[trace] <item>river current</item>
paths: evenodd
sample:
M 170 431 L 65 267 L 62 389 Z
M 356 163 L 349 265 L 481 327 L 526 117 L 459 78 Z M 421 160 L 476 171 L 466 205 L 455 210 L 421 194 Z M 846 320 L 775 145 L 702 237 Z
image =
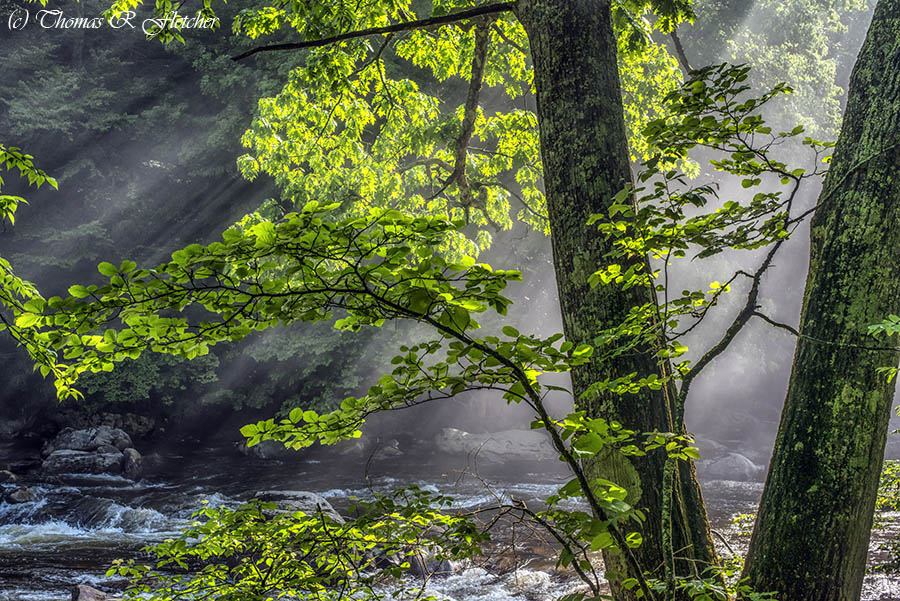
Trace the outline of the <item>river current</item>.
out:
M 124 583 L 104 576 L 114 558 L 141 558 L 141 547 L 177 533 L 204 500 L 215 506 L 236 506 L 263 490 L 303 490 L 319 493 L 341 511 L 352 497 L 363 497 L 413 483 L 452 495 L 461 509 L 491 502 L 495 493 L 537 504 L 567 479 L 566 474 L 551 464 L 507 466 L 473 466 L 466 459 L 431 456 L 386 457 L 376 461 L 336 460 L 330 455 L 264 460 L 225 453 L 216 448 L 191 448 L 165 454 L 159 466 L 136 483 L 120 477 L 72 475 L 25 478 L 14 486 L 29 486 L 37 493 L 34 501 L 18 504 L 0 503 L 0 601 L 62 601 L 70 599 L 73 584 L 86 584 L 108 591 L 120 590 Z M 548 549 L 517 543 L 517 562 L 491 566 L 473 566 L 430 581 L 429 591 L 449 601 L 509 601 L 513 600 L 548 601 L 579 587 L 570 574 L 555 570 Z M 732 522 L 733 515 L 753 512 L 762 490 L 762 483 L 717 480 L 704 482 L 704 491 L 713 526 L 734 550 L 745 551 L 748 540 Z M 874 572 L 866 577 L 863 600 L 900 599 L 900 577 Z M 879 547 L 896 532 L 897 515 L 886 515 L 890 526 L 873 537 L 870 564 L 887 557 Z

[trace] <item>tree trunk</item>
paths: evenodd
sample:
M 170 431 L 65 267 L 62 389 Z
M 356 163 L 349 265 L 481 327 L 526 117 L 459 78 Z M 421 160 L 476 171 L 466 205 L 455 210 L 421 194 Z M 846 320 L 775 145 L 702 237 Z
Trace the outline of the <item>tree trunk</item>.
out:
M 784 600 L 859 600 L 894 388 L 875 368 L 897 365 L 900 353 L 866 335 L 868 326 L 900 311 L 900 88 L 900 0 L 880 0 L 852 76 L 845 118 L 833 161 L 812 224 L 811 263 L 807 281 L 798 344 L 776 444 L 744 572 L 756 591 L 778 591 Z
M 590 289 L 588 277 L 602 266 L 610 244 L 587 221 L 592 214 L 605 212 L 613 196 L 631 180 L 628 150 L 609 0 L 519 0 L 516 14 L 528 32 L 534 68 L 546 192 L 551 227 L 555 267 L 566 338 L 574 343 L 591 343 L 601 329 L 623 322 L 630 308 L 653 300 L 650 290 L 634 288 L 625 292 L 608 285 Z M 664 453 L 653 452 L 642 458 L 628 458 L 613 452 L 589 465 L 591 473 L 614 481 L 630 491 L 629 503 L 645 511 L 648 517 L 641 529 L 644 543 L 635 552 L 644 570 L 661 579 L 664 558 L 662 533 Z M 679 561 L 679 572 L 686 573 L 716 562 L 706 512 L 691 462 L 679 462 L 673 507 L 673 547 L 682 556 L 698 562 Z M 673 420 L 671 389 L 621 397 L 614 395 L 579 400 L 579 405 L 591 415 L 616 420 L 637 432 L 683 430 L 680 418 Z M 635 372 L 642 374 L 660 373 L 660 366 L 649 351 L 608 363 L 590 363 L 572 370 L 573 389 L 577 399 L 594 382 Z M 629 575 L 619 553 L 604 553 L 608 574 Z M 631 594 L 614 584 L 613 590 L 617 599 L 632 598 Z

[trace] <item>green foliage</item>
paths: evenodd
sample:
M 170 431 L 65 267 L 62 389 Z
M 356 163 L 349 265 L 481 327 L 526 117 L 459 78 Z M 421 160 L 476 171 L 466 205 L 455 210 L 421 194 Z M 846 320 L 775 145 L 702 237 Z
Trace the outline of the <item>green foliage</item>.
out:
M 181 398 L 185 396 L 198 397 L 198 389 L 203 390 L 203 385 L 219 381 L 216 369 L 219 365 L 218 357 L 209 355 L 188 361 L 169 355 L 148 354 L 137 359 L 124 361 L 116 370 L 107 374 L 85 374 L 80 389 L 87 398 L 79 405 L 87 410 L 92 405 L 99 409 L 110 404 L 160 408 L 179 404 L 178 410 L 184 410 L 185 406 Z
M 639 187 L 629 187 L 616 195 L 607 215 L 592 216 L 600 232 L 614 240 L 608 265 L 591 276 L 591 285 L 643 286 L 653 288 L 661 300 L 634 307 L 626 321 L 601 333 L 596 340 L 598 353 L 604 358 L 628 352 L 640 346 L 665 343 L 656 353 L 661 360 L 679 359 L 688 349 L 678 340 L 696 327 L 739 278 L 750 279 L 752 300 L 736 323 L 738 329 L 755 313 L 760 275 L 768 268 L 772 256 L 810 212 L 796 214 L 795 199 L 804 181 L 823 176 L 833 144 L 804 137 L 802 143 L 812 151 L 812 168 L 792 168 L 775 154 L 780 145 L 803 134 L 801 126 L 787 132 L 772 132 L 758 112 L 779 96 L 792 90 L 782 83 L 757 98 L 748 94 L 749 67 L 723 64 L 696 70 L 685 84 L 665 98 L 669 117 L 651 122 L 645 130 L 647 145 L 655 151 L 638 176 Z M 728 250 L 753 250 L 768 246 L 770 254 L 755 275 L 739 269 L 722 282 L 713 280 L 707 289 L 671 291 L 667 275 L 670 263 L 681 258 L 703 259 Z M 720 182 L 695 184 L 679 166 L 696 147 L 712 151 L 711 166 L 724 177 L 731 177 L 747 190 L 777 181 L 785 189 L 748 194 L 746 199 L 719 199 Z M 687 360 L 675 363 L 672 375 L 665 377 L 649 376 L 637 381 L 632 375 L 592 385 L 589 394 L 607 390 L 622 393 L 663 386 L 667 379 L 686 377 L 692 370 Z M 733 332 L 709 352 L 719 353 L 733 337 Z
M 211 245 L 191 244 L 151 270 L 129 260 L 99 263 L 103 285 L 72 285 L 66 298 L 34 299 L 14 308 L 14 328 L 41 350 L 41 371 L 53 374 L 60 398 L 78 395 L 73 387 L 81 374 L 113 371 L 114 364 L 155 352 L 190 360 L 206 356 L 212 346 L 283 324 L 329 321 L 348 333 L 403 318 L 423 325 L 432 335 L 421 343 L 400 347 L 392 370 L 360 397 L 350 396 L 329 413 L 296 406 L 282 419 L 264 420 L 241 429 L 251 445 L 270 438 L 296 448 L 354 437 L 372 412 L 448 398 L 473 390 L 497 390 L 506 401 L 528 404 L 574 476 L 537 512 L 521 504 L 508 507 L 550 532 L 562 547 L 559 564 L 572 567 L 597 597 L 600 586 L 588 553 L 616 547 L 625 557 L 640 543 L 641 512 L 625 502 L 628 491 L 609 479 L 588 480 L 579 462 L 603 452 L 665 454 L 669 464 L 698 456 L 689 438 L 671 433 L 627 431 L 616 423 L 575 413 L 557 421 L 546 412 L 540 376 L 663 342 L 656 352 L 662 365 L 685 354 L 676 331 L 682 319 L 700 321 L 735 279 L 671 300 L 651 261 L 667 263 L 696 247 L 701 258 L 725 249 L 777 248 L 800 221 L 789 213 L 799 183 L 821 172 L 790 169 L 768 150 L 802 130 L 773 135 L 756 111 L 787 88 L 780 85 L 761 98 L 745 99 L 747 69 L 723 65 L 699 71 L 684 87 L 675 87 L 676 64 L 650 37 L 643 14 L 652 9 L 663 32 L 690 16 L 686 2 L 617 3 L 616 13 L 630 126 L 647 132 L 633 152 L 647 159 L 640 181 L 652 187 L 623 190 L 608 214 L 595 218 L 602 232 L 616 238 L 615 262 L 595 273 L 594 285 L 649 286 L 666 295 L 664 303 L 635 307 L 626 322 L 598 336 L 598 348 L 524 334 L 509 326 L 479 338 L 481 314 L 507 314 L 506 286 L 520 279 L 519 272 L 495 270 L 471 257 L 490 243 L 490 229 L 510 228 L 515 201 L 523 206 L 514 217 L 546 232 L 535 116 L 524 99 L 533 91 L 524 29 L 507 14 L 485 22 L 382 37 L 378 46 L 365 39 L 345 40 L 326 50 L 310 50 L 278 96 L 261 102 L 259 116 L 243 139 L 251 151 L 238 163 L 246 177 L 269 173 L 281 188 L 283 200 L 248 215 Z M 399 501 L 380 498 L 357 519 L 341 527 L 320 515 L 266 515 L 275 507 L 252 504 L 236 510 L 201 509 L 202 521 L 176 539 L 154 548 L 159 568 L 176 566 L 189 572 L 172 577 L 122 563 L 115 571 L 136 578 L 156 578 L 134 590 L 161 598 L 208 593 L 221 598 L 255 598 L 288 591 L 307 596 L 378 595 L 377 580 L 401 575 L 402 567 L 379 568 L 370 552 L 380 547 L 401 554 L 410 546 L 471 557 L 484 537 L 462 516 L 450 517 L 431 508 L 448 501 L 416 493 Z M 416 18 L 410 2 L 372 2 L 364 8 L 337 0 L 326 3 L 279 5 L 241 11 L 234 23 L 238 31 L 255 38 L 289 26 L 306 40 Z M 715 195 L 714 185 L 691 187 L 684 173 L 690 148 L 700 145 L 725 154 L 713 165 L 753 188 L 772 175 L 791 187 L 789 194 L 757 193 L 750 202 L 729 201 L 711 213 L 699 212 Z M 674 373 L 601 381 L 591 388 L 625 394 L 693 373 L 683 361 Z M 479 73 L 469 84 L 464 105 L 443 106 L 435 89 L 469 72 Z M 498 88 L 509 102 L 523 98 L 522 109 L 492 111 L 478 104 L 481 85 Z M 714 577 L 677 583 L 690 596 L 710 600 L 727 594 Z M 584 499 L 590 511 L 561 510 L 561 499 Z M 441 2 L 432 8 L 439 15 L 469 6 L 468 2 Z M 422 86 L 404 75 L 415 68 L 429 73 L 434 81 Z M 268 211 L 291 206 L 303 208 L 275 218 Z M 653 597 L 649 584 L 640 576 L 632 584 Z M 808 139 L 818 158 L 828 145 Z M 180 39 L 177 31 L 161 32 L 160 40 Z M 668 574 L 661 592 L 676 586 Z M 160 0 L 157 12 L 173 8 Z M 113 9 L 136 6 L 129 0 Z
M 732 517 L 732 523 L 738 528 L 740 536 L 747 537 L 751 536 L 756 517 L 756 513 L 745 513 L 741 514 L 738 514 Z
M 492 15 L 475 27 L 472 21 L 407 32 L 349 39 L 304 53 L 305 64 L 293 71 L 280 95 L 260 100 L 258 116 L 242 139 L 249 152 L 238 160 L 242 174 L 251 179 L 265 173 L 275 179 L 286 205 L 303 206 L 307 201 L 343 202 L 346 211 L 363 213 L 371 206 L 394 208 L 421 214 L 440 212 L 475 226 L 446 241 L 444 251 L 473 256 L 488 247 L 496 231 L 510 229 L 516 219 L 543 233 L 550 233 L 542 189 L 536 113 L 529 106 L 534 86 L 525 31 L 508 11 Z M 650 40 L 653 28 L 666 31 L 692 16 L 689 2 L 667 0 L 614 2 L 614 21 L 618 32 L 623 90 L 634 157 L 647 155 L 640 131 L 651 120 L 660 117 L 661 98 L 676 87 L 680 74 L 676 63 L 663 46 Z M 287 30 L 302 40 L 319 40 L 345 33 L 413 21 L 430 16 L 452 14 L 472 7 L 470 1 L 439 1 L 421 11 L 419 3 L 378 0 L 361 7 L 341 0 L 308 4 L 278 4 L 241 10 L 234 19 L 233 31 L 253 39 Z M 483 53 L 483 71 L 463 89 L 472 76 L 473 56 Z M 159 1 L 155 8 L 157 15 L 172 7 Z M 478 30 L 486 31 L 483 45 L 475 45 Z M 129 0 L 127 7 L 141 3 Z
M 8 332 L 19 345 L 24 347 L 35 364 L 35 369 L 39 369 L 45 375 L 50 372 L 54 363 L 52 352 L 35 337 L 32 327 L 36 322 L 28 315 L 45 310 L 46 302 L 33 284 L 20 278 L 13 272 L 11 264 L 0 256 L 0 332 Z M 47 183 L 56 190 L 57 181 L 35 166 L 31 156 L 14 147 L 6 147 L 0 143 L 0 164 L 6 171 L 17 170 L 19 176 L 27 181 L 29 185 L 38 188 Z M 0 223 L 7 220 L 14 225 L 16 212 L 20 204 L 28 204 L 22 197 L 0 194 Z M 1 311 L 9 311 L 12 315 L 11 320 Z M 0 176 L 0 189 L 5 182 Z
M 760 593 L 753 590 L 748 584 L 747 579 L 740 579 L 741 566 L 726 565 L 725 567 L 717 567 L 709 568 L 700 576 L 682 579 L 677 582 L 677 590 L 687 598 L 693 601 L 727 601 L 731 599 L 740 599 L 748 601 L 775 601 L 779 598 L 776 593 Z M 665 582 L 659 581 L 652 581 L 654 592 L 662 594 L 668 590 Z
M 5 146 L 0 143 L 0 166 L 7 171 L 18 170 L 18 176 L 28 181 L 29 185 L 39 188 L 46 183 L 55 189 L 59 189 L 56 180 L 50 177 L 44 172 L 34 166 L 31 155 L 25 154 L 18 148 Z M 0 221 L 7 220 L 11 225 L 15 225 L 15 215 L 19 204 L 28 204 L 22 197 L 3 194 L 0 197 Z M 0 176 L 0 191 L 4 184 L 4 180 Z
M 441 217 L 413 217 L 389 210 L 373 209 L 367 217 L 347 217 L 333 222 L 327 219 L 337 207 L 310 202 L 301 212 L 289 214 L 280 223 L 264 222 L 228 230 L 221 241 L 208 246 L 192 245 L 173 254 L 172 261 L 151 270 L 137 269 L 133 262 L 100 265 L 110 281 L 106 286 L 71 286 L 69 298 L 52 297 L 47 304 L 52 313 L 40 315 L 26 311 L 16 319 L 42 330 L 41 339 L 64 352 L 64 359 L 72 361 L 59 382 L 62 390 L 81 373 L 112 370 L 112 363 L 152 350 L 190 358 L 207 354 L 210 345 L 226 340 L 235 341 L 276 324 L 330 319 L 333 309 L 348 313 L 337 323 L 340 329 L 355 330 L 364 325 L 381 325 L 387 319 L 402 317 L 428 321 L 445 334 L 465 332 L 479 326 L 472 315 L 491 308 L 504 314 L 509 301 L 500 294 L 508 282 L 518 280 L 518 272 L 496 271 L 469 258 L 453 264 L 431 250 L 461 227 Z M 167 311 L 182 311 L 192 304 L 214 315 L 212 321 L 162 316 Z M 119 331 L 107 328 L 101 335 L 88 333 L 113 318 L 124 326 Z
M 264 420 L 241 429 L 251 445 L 271 438 L 295 449 L 354 437 L 370 413 L 452 397 L 473 390 L 496 390 L 509 402 L 524 402 L 535 411 L 535 427 L 544 428 L 575 477 L 548 500 L 542 512 L 519 505 L 511 508 L 551 533 L 562 546 L 559 564 L 572 567 L 592 590 L 600 590 L 588 553 L 614 547 L 624 553 L 640 543 L 641 512 L 625 502 L 628 491 L 609 479 L 588 480 L 579 462 L 608 451 L 628 455 L 663 452 L 670 463 L 698 457 L 690 438 L 671 433 L 627 431 L 618 424 L 576 413 L 557 421 L 544 408 L 541 374 L 559 372 L 660 340 L 684 318 L 701 319 L 730 284 L 713 284 L 708 292 L 688 292 L 671 302 L 636 307 L 624 324 L 600 334 L 600 351 L 563 341 L 560 334 L 541 339 L 504 325 L 497 334 L 478 335 L 481 314 L 506 315 L 510 302 L 503 294 L 508 284 L 520 280 L 519 272 L 496 270 L 469 257 L 456 258 L 438 251 L 458 236 L 466 221 L 383 208 L 345 210 L 338 205 L 310 201 L 300 210 L 273 221 L 253 213 L 224 233 L 221 241 L 205 246 L 196 243 L 174 253 L 171 261 L 147 270 L 129 260 L 97 266 L 107 284 L 69 287 L 69 298 L 53 297 L 16 315 L 17 325 L 61 357 L 50 365 L 60 396 L 68 396 L 81 373 L 111 371 L 116 362 L 137 358 L 149 351 L 190 359 L 206 355 L 212 346 L 280 325 L 336 319 L 335 328 L 352 332 L 402 318 L 419 323 L 433 335 L 421 343 L 400 347 L 392 370 L 361 396 L 346 398 L 338 409 L 324 413 L 297 406 L 285 418 Z M 791 170 L 768 152 L 778 141 L 799 135 L 799 130 L 773 135 L 754 111 L 785 90 L 782 86 L 758 99 L 742 98 L 747 69 L 724 65 L 703 70 L 666 99 L 671 116 L 647 127 L 647 146 L 656 150 L 640 179 L 642 183 L 662 181 L 650 191 L 626 189 L 607 215 L 594 217 L 603 232 L 617 239 L 612 257 L 620 261 L 596 273 L 594 285 L 651 286 L 665 293 L 645 259 L 666 261 L 696 246 L 699 257 L 730 248 L 778 247 L 799 220 L 790 216 L 790 205 L 799 183 L 820 173 Z M 786 199 L 777 193 L 754 196 L 749 204 L 733 201 L 710 213 L 696 213 L 714 193 L 713 186 L 678 190 L 688 182 L 672 165 L 686 158 L 688 150 L 700 144 L 725 154 L 713 166 L 756 187 L 764 176 L 773 176 L 793 187 Z M 275 536 L 256 507 L 234 513 L 206 512 L 208 532 L 194 531 L 157 549 L 162 565 L 220 556 L 222 547 L 248 551 L 219 537 L 247 526 L 240 539 L 259 542 Z M 176 586 L 238 586 L 254 592 L 267 585 L 256 571 L 231 572 L 226 564 L 217 564 L 174 582 Z M 672 375 L 628 376 L 596 383 L 589 392 L 606 389 L 622 395 L 695 373 L 682 361 Z M 318 571 L 290 563 L 276 547 L 266 567 L 283 564 L 310 578 L 291 584 L 301 591 L 314 591 L 328 579 L 355 579 L 358 574 L 328 572 L 317 582 Z M 700 598 L 721 598 L 713 577 L 677 584 Z M 320 538 L 324 535 L 309 519 L 300 525 L 281 523 L 274 527 L 288 539 L 307 531 Z M 662 363 L 682 355 L 686 348 L 669 335 L 657 353 Z M 591 511 L 561 510 L 561 499 L 583 499 Z M 829 145 L 809 140 L 818 160 Z M 328 552 L 315 562 L 340 565 Z M 674 574 L 668 574 L 663 587 L 674 590 Z M 648 582 L 633 582 L 652 597 Z M 412 520 L 424 529 L 430 516 Z M 624 202 L 635 193 L 635 204 Z
M 479 545 L 489 539 L 469 515 L 448 512 L 452 500 L 411 486 L 357 505 L 353 510 L 356 518 L 340 524 L 320 511 L 311 513 L 279 511 L 275 504 L 253 501 L 236 509 L 204 507 L 194 514 L 195 523 L 176 538 L 146 549 L 156 558 L 156 570 L 131 562 L 117 562 L 108 573 L 155 584 L 140 584 L 129 590 L 129 598 L 159 600 L 191 597 L 198 595 L 220 599 L 265 599 L 288 595 L 311 599 L 386 598 L 405 593 L 415 595 L 423 585 L 398 579 L 416 558 L 433 560 L 469 558 L 479 553 Z
M 712 0 L 695 0 L 694 7 L 700 27 L 682 29 L 682 38 L 693 63 L 698 66 L 723 60 L 752 66 L 752 84 L 755 89 L 771 88 L 779 82 L 789 82 L 795 93 L 784 102 L 768 111 L 768 120 L 778 127 L 788 128 L 800 123 L 811 136 L 826 138 L 836 137 L 841 119 L 842 86 L 854 61 L 867 26 L 866 13 L 872 3 L 866 0 L 757 0 L 753 2 Z
M 879 323 L 868 326 L 868 333 L 874 337 L 883 337 L 887 338 L 900 333 L 900 316 L 894 315 L 889 315 L 885 320 Z M 895 378 L 900 370 L 895 366 L 884 366 L 877 369 L 877 371 L 885 376 L 889 382 Z

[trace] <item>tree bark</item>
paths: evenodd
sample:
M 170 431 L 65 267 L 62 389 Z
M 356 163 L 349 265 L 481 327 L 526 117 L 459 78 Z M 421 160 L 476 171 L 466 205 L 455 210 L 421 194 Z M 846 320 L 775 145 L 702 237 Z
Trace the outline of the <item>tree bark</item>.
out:
M 591 344 L 601 329 L 623 322 L 631 307 L 653 300 L 651 290 L 634 288 L 625 292 L 608 285 L 590 289 L 588 277 L 602 266 L 611 245 L 587 221 L 592 214 L 606 212 L 613 196 L 631 180 L 629 157 L 609 0 L 519 0 L 515 13 L 528 32 L 534 68 L 546 192 L 551 227 L 555 269 L 566 338 L 576 344 Z M 635 552 L 644 570 L 659 578 L 663 577 L 663 475 L 666 458 L 663 452 L 652 452 L 645 457 L 629 459 L 618 453 L 609 453 L 588 466 L 593 475 L 609 479 L 629 490 L 629 503 L 644 510 L 648 518 L 641 528 L 643 543 Z M 706 512 L 692 463 L 679 462 L 674 480 L 673 547 L 680 557 L 697 561 L 679 561 L 677 568 L 682 575 L 716 562 Z M 592 416 L 615 420 L 638 432 L 683 430 L 680 417 L 673 419 L 673 389 L 624 396 L 606 395 L 577 401 Z M 594 382 L 635 372 L 642 374 L 660 373 L 660 366 L 650 350 L 606 363 L 593 362 L 572 370 L 573 389 L 577 399 Z M 617 552 L 604 553 L 608 574 L 630 575 Z M 616 599 L 631 599 L 634 595 L 613 582 L 613 591 Z
M 811 263 L 807 281 L 798 344 L 778 434 L 745 570 L 755 591 L 778 591 L 782 600 L 859 600 L 895 384 L 875 372 L 878 367 L 897 365 L 900 353 L 866 335 L 867 327 L 900 310 L 900 106 L 900 0 L 881 0 L 852 75 L 845 118 L 833 161 L 812 224 Z

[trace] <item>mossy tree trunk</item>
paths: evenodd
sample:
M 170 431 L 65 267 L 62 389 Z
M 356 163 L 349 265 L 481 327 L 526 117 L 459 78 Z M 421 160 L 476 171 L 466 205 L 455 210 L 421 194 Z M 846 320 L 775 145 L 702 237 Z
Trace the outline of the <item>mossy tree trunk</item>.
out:
M 615 43 L 608 0 L 519 0 L 516 14 L 528 32 L 534 66 L 545 183 L 551 228 L 555 267 L 566 338 L 574 343 L 591 343 L 600 330 L 623 321 L 630 308 L 652 299 L 650 290 L 633 288 L 627 292 L 608 286 L 591 289 L 587 278 L 601 267 L 610 244 L 587 221 L 592 214 L 605 212 L 612 198 L 631 178 Z M 664 559 L 662 530 L 664 453 L 629 459 L 612 452 L 589 467 L 593 475 L 611 479 L 630 491 L 629 502 L 645 511 L 648 517 L 641 530 L 644 542 L 635 552 L 643 568 L 661 579 Z M 680 561 L 679 572 L 690 572 L 716 560 L 704 506 L 692 464 L 679 462 L 672 516 L 674 528 L 673 546 L 680 556 L 699 561 Z M 579 401 L 580 407 L 595 416 L 613 419 L 638 432 L 682 430 L 681 417 L 673 418 L 672 389 L 621 397 L 609 395 Z M 573 370 L 572 377 L 575 396 L 579 396 L 594 382 L 635 372 L 642 374 L 659 373 L 661 368 L 650 349 L 609 364 L 591 363 Z M 629 576 L 618 553 L 605 553 L 607 569 Z M 614 595 L 619 599 L 631 598 L 631 594 L 614 584 Z
M 900 354 L 868 336 L 866 327 L 900 311 L 900 64 L 900 0 L 880 0 L 852 76 L 844 124 L 813 222 L 811 261 L 792 372 L 775 448 L 744 572 L 756 590 L 779 592 L 783 600 L 859 600 L 894 388 L 875 368 L 896 365 Z

